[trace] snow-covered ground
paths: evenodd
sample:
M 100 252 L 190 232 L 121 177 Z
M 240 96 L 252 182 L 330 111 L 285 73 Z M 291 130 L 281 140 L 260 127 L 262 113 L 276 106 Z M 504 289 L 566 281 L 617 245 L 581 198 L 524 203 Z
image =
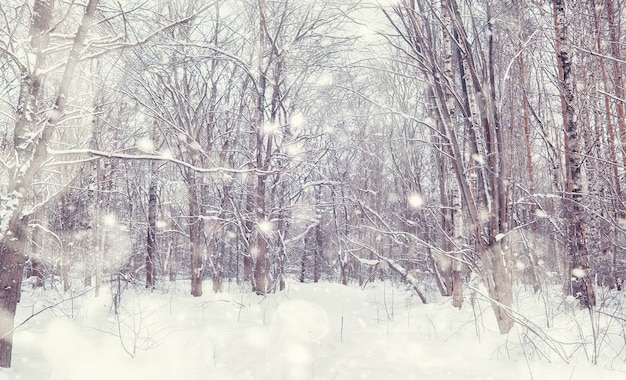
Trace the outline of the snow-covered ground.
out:
M 535 295 L 522 291 L 518 294 L 520 318 L 530 318 L 526 326 L 518 324 L 507 337 L 499 334 L 489 305 L 477 296 L 473 305 L 468 299 L 462 310 L 455 310 L 445 298 L 423 306 L 410 292 L 386 282 L 369 283 L 365 289 L 326 283 L 314 284 L 290 283 L 286 291 L 263 297 L 244 292 L 232 284 L 229 292 L 196 298 L 186 295 L 185 283 L 150 293 L 140 290 L 126 290 L 118 319 L 113 312 L 110 295 L 94 297 L 93 293 L 73 299 L 67 294 L 38 290 L 25 293 L 19 307 L 18 322 L 63 299 L 67 300 L 31 318 L 16 331 L 13 369 L 0 371 L 0 379 L 108 379 L 272 379 L 334 379 L 338 380 L 375 379 L 594 379 L 626 379 L 626 349 L 623 332 L 625 314 L 623 293 L 601 294 L 605 303 L 596 314 L 598 365 L 592 365 L 593 339 L 589 314 L 550 294 Z

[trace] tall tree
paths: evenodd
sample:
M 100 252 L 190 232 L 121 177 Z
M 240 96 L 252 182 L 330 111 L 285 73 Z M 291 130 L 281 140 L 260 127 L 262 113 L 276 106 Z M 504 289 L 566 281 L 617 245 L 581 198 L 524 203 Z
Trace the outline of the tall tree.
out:
M 78 28 L 74 35 L 72 46 L 64 64 L 61 78 L 54 97 L 53 106 L 40 127 L 38 114 L 42 111 L 44 78 L 41 73 L 46 60 L 45 52 L 49 42 L 55 2 L 48 0 L 35 0 L 30 24 L 27 57 L 34 57 L 34 62 L 21 62 L 13 55 L 15 65 L 19 68 L 21 85 L 16 109 L 17 115 L 13 135 L 16 160 L 12 165 L 13 169 L 9 176 L 5 209 L 9 212 L 2 216 L 2 223 L 0 243 L 0 266 L 7 269 L 0 272 L 0 286 L 3 290 L 0 299 L 0 367 L 10 367 L 11 363 L 13 324 L 17 303 L 19 302 L 28 236 L 28 228 L 29 216 L 32 211 L 32 190 L 33 182 L 48 158 L 47 149 L 58 125 L 64 119 L 75 71 L 85 47 L 85 41 L 98 4 L 98 0 L 89 0 L 86 6 Z
M 509 310 L 513 302 L 510 266 L 505 261 L 510 254 L 506 249 L 502 238 L 509 228 L 509 207 L 507 203 L 506 168 L 506 146 L 503 140 L 497 89 L 493 22 L 490 3 L 484 4 L 485 32 L 477 42 L 486 44 L 487 49 L 477 49 L 470 39 L 470 31 L 479 30 L 477 17 L 468 9 L 469 17 L 464 18 L 460 7 L 455 0 L 443 1 L 440 8 L 404 0 L 393 8 L 396 18 L 386 11 L 388 19 L 410 49 L 407 53 L 415 61 L 430 85 L 431 96 L 431 108 L 441 130 L 434 130 L 443 140 L 442 145 L 451 162 L 462 206 L 466 214 L 472 242 L 482 265 L 482 273 L 501 332 L 506 334 L 514 324 Z M 443 38 L 445 46 L 449 38 L 455 42 L 456 75 L 450 70 L 452 47 L 443 47 L 444 57 L 439 56 L 438 38 Z M 466 162 L 464 143 L 468 144 L 471 162 Z M 476 173 L 476 181 L 467 176 L 468 168 Z M 459 138 L 461 131 L 468 131 L 464 141 Z M 455 118 L 457 107 L 462 117 Z
M 577 119 L 574 100 L 575 90 L 574 68 L 572 60 L 572 46 L 568 30 L 568 19 L 566 13 L 565 2 L 561 0 L 552 0 L 556 39 L 555 43 L 558 67 L 559 90 L 561 98 L 563 122 L 565 134 L 566 190 L 565 198 L 568 215 L 567 235 L 568 243 L 568 262 L 572 280 L 570 291 L 572 295 L 578 299 L 581 305 L 591 309 L 597 304 L 591 279 L 589 275 L 589 254 L 586 239 L 586 218 L 583 205 L 583 138 Z

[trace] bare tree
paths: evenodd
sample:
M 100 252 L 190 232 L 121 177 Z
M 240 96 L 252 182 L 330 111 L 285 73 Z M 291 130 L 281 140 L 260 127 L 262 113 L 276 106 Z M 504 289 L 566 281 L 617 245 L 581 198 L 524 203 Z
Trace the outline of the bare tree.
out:
M 439 127 L 432 131 L 443 139 L 442 146 L 451 163 L 459 193 L 454 202 L 458 211 L 459 202 L 465 211 L 467 219 L 465 224 L 457 215 L 456 221 L 459 225 L 456 235 L 460 236 L 462 225 L 467 224 L 472 241 L 482 264 L 482 272 L 502 334 L 508 332 L 513 325 L 511 316 L 507 310 L 512 304 L 511 268 L 506 263 L 507 254 L 502 239 L 509 227 L 509 206 L 506 201 L 508 191 L 504 177 L 506 173 L 506 146 L 503 139 L 495 75 L 494 41 L 490 5 L 486 3 L 484 11 L 486 31 L 481 43 L 486 43 L 487 49 L 476 50 L 470 41 L 468 29 L 475 30 L 478 20 L 470 12 L 469 26 L 465 25 L 460 6 L 454 1 L 445 1 L 441 8 L 410 2 L 403 2 L 392 8 L 396 18 L 385 10 L 387 17 L 410 50 L 399 45 L 416 63 L 431 87 L 431 109 Z M 442 36 L 444 57 L 438 55 L 438 36 Z M 470 162 L 466 162 L 464 140 L 470 150 Z M 463 141 L 458 137 L 463 126 L 468 134 Z M 467 176 L 468 169 L 476 173 L 476 182 Z M 453 75 L 451 62 L 455 55 L 457 72 Z M 477 61 L 484 66 L 484 71 L 480 71 Z M 458 292 L 455 303 L 460 301 Z M 450 41 L 456 42 L 454 48 Z
M 98 0 L 91 0 L 87 3 L 70 51 L 63 66 L 63 72 L 54 99 L 54 104 L 43 121 L 39 124 L 43 98 L 42 89 L 44 80 L 40 71 L 44 69 L 46 57 L 44 53 L 49 44 L 54 2 L 51 1 L 35 0 L 29 32 L 30 40 L 29 52 L 34 53 L 34 62 L 23 62 L 11 51 L 5 49 L 4 54 L 10 54 L 14 64 L 19 69 L 21 86 L 17 106 L 17 117 L 13 134 L 16 160 L 10 165 L 14 168 L 9 175 L 4 209 L 8 211 L 2 218 L 2 223 L 0 247 L 2 268 L 8 268 L 0 273 L 0 285 L 3 289 L 0 306 L 1 311 L 0 318 L 0 367 L 10 367 L 12 347 L 13 321 L 20 293 L 28 236 L 28 216 L 32 211 L 31 189 L 35 178 L 48 158 L 47 149 L 58 125 L 64 117 L 74 75 L 84 49 L 84 44 L 98 4 Z
M 556 40 L 555 46 L 557 55 L 559 87 L 562 105 L 563 124 L 565 130 L 566 188 L 566 196 L 568 215 L 568 249 L 569 269 L 573 279 L 571 283 L 571 294 L 577 298 L 582 306 L 592 309 L 596 303 L 595 295 L 589 274 L 589 254 L 586 239 L 586 218 L 583 206 L 583 179 L 582 175 L 583 156 L 583 137 L 576 119 L 576 113 L 574 99 L 575 88 L 571 44 L 564 2 L 560 0 L 554 0 L 553 5 Z

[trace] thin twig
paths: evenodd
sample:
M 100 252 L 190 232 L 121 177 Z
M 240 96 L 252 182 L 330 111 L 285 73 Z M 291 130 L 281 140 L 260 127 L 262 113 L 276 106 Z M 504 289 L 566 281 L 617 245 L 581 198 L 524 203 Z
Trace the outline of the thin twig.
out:
M 93 289 L 93 287 L 69 298 L 64 299 L 58 302 L 51 305 L 47 306 L 36 312 L 31 314 L 31 315 L 21 322 L 13 327 L 13 328 L 0 337 L 1 339 L 14 332 L 18 328 L 22 326 L 36 316 L 44 312 L 45 311 L 55 307 L 67 301 L 75 299 L 81 297 Z

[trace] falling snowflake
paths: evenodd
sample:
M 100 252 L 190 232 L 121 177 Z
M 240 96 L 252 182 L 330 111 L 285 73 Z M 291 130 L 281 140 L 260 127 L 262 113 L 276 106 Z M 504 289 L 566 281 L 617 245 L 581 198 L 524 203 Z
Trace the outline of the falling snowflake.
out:
M 107 226 L 111 227 L 116 225 L 117 223 L 117 219 L 115 215 L 115 214 L 110 213 L 103 216 L 102 221 L 105 226 Z
M 154 150 L 154 143 L 151 139 L 145 138 L 141 138 L 137 140 L 137 148 L 142 151 L 148 153 L 152 153 Z
M 273 230 L 273 226 L 271 222 L 272 221 L 264 220 L 263 220 L 258 223 L 258 227 L 260 231 L 266 234 L 268 234 L 272 232 Z
M 484 159 L 481 155 L 477 154 L 472 154 L 472 156 L 471 157 L 474 162 L 479 165 L 483 165 L 485 163 Z
M 262 128 L 264 134 L 271 135 L 275 133 L 279 130 L 279 125 L 276 123 L 268 122 L 264 124 Z
M 422 197 L 419 193 L 412 193 L 408 198 L 408 203 L 410 207 L 414 208 L 419 209 L 423 208 L 424 204 L 424 201 Z
M 304 126 L 305 122 L 305 118 L 302 112 L 296 112 L 290 119 L 290 124 L 292 128 L 298 129 Z
M 167 160 L 172 159 L 173 159 L 173 155 L 169 149 L 164 149 L 160 154 L 160 156 Z
M 294 158 L 298 157 L 304 153 L 304 148 L 303 144 L 299 143 L 290 143 L 285 146 L 285 150 L 288 155 Z
M 572 276 L 577 279 L 580 279 L 586 276 L 586 270 L 585 270 L 581 268 L 575 268 L 573 269 L 572 270 Z
M 325 72 L 320 75 L 317 79 L 316 84 L 318 86 L 328 86 L 333 84 L 333 77 L 331 73 Z

